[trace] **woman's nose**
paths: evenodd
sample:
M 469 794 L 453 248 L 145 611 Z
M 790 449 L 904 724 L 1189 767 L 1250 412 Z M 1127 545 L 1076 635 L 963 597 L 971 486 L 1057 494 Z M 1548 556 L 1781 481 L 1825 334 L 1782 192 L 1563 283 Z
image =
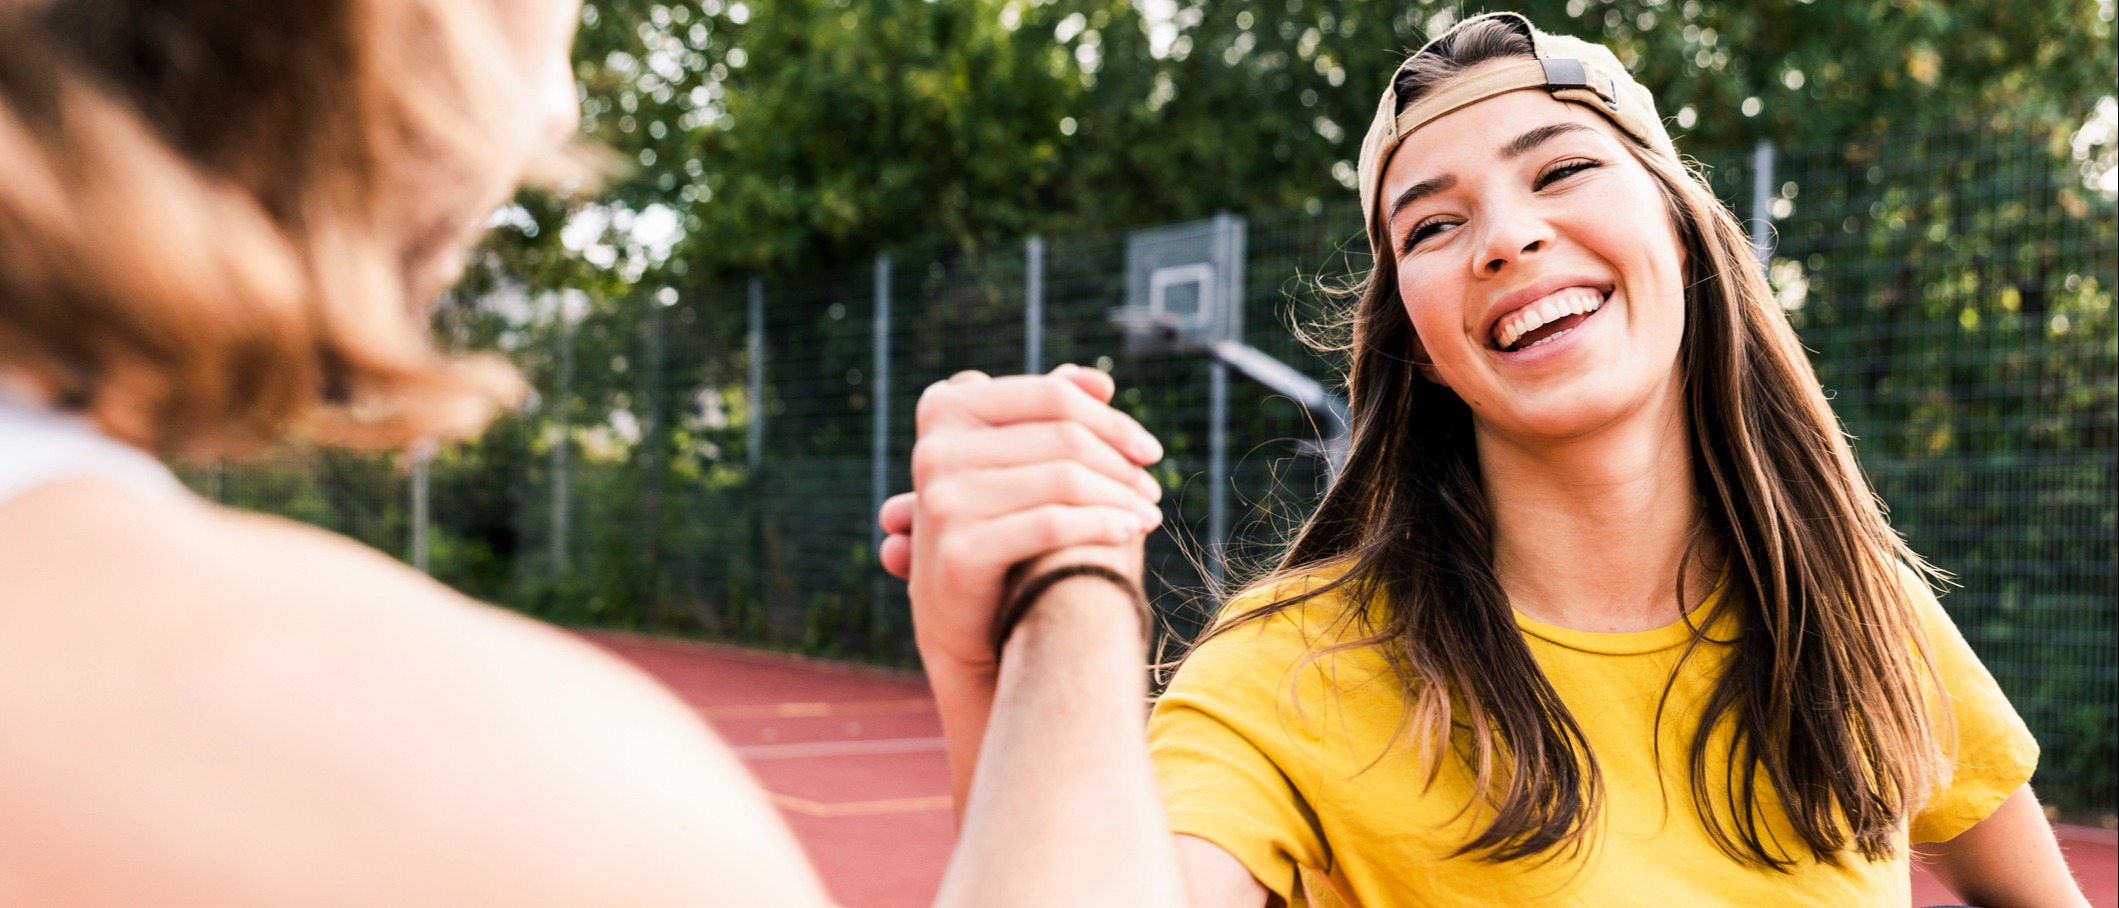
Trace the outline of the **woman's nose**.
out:
M 1484 219 L 1486 228 L 1479 248 L 1476 269 L 1481 276 L 1498 276 L 1525 256 L 1544 250 L 1550 246 L 1554 238 L 1552 226 L 1547 220 L 1525 205 L 1490 206 Z

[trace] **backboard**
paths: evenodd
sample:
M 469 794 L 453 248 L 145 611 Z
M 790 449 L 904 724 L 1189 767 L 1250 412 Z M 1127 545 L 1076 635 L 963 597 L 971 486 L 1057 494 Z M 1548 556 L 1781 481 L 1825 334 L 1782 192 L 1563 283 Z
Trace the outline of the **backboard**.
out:
M 1110 320 L 1126 332 L 1126 353 L 1133 355 L 1200 351 L 1217 341 L 1240 340 L 1246 224 L 1241 217 L 1224 213 L 1210 219 L 1137 231 L 1129 236 L 1127 246 L 1127 281 L 1125 306 L 1110 312 Z

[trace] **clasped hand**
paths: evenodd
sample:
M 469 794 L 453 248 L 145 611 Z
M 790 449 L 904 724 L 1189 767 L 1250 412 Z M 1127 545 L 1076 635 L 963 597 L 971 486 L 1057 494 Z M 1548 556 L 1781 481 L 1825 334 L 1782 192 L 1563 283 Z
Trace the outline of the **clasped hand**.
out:
M 1103 372 L 1064 364 L 1049 374 L 994 378 L 968 371 L 927 388 L 918 404 L 912 466 L 914 491 L 889 498 L 878 517 L 886 536 L 879 558 L 887 571 L 910 582 L 916 642 L 927 665 L 990 670 L 994 665 L 993 622 L 1015 566 L 1035 561 L 1040 569 L 1081 562 L 1102 563 L 1138 581 L 1142 572 L 1141 541 L 1161 521 L 1160 486 L 1144 468 L 1162 459 L 1162 445 L 1133 418 L 1109 406 L 1116 385 Z

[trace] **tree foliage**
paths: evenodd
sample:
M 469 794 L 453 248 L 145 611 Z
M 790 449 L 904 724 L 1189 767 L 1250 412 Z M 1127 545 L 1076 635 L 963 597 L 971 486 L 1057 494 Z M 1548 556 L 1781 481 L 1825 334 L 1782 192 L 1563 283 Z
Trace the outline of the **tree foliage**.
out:
M 1348 194 L 1354 157 L 1381 86 L 1406 53 L 1458 18 L 1459 4 L 1365 0 L 955 0 L 592 0 L 577 51 L 589 131 L 634 164 L 615 194 L 635 209 L 659 203 L 680 213 L 686 239 L 672 260 L 679 273 L 794 269 L 927 241 L 967 249 L 1037 231 L 1164 223 L 1226 210 L 1267 210 Z M 1784 144 L 1935 124 L 2066 133 L 2114 85 L 2111 3 L 2052 0 L 1947 4 L 1926 0 L 1703 2 L 1699 0 L 1528 0 L 1515 6 L 1547 29 L 1608 43 L 1653 88 L 1685 151 L 1708 158 L 1768 137 Z

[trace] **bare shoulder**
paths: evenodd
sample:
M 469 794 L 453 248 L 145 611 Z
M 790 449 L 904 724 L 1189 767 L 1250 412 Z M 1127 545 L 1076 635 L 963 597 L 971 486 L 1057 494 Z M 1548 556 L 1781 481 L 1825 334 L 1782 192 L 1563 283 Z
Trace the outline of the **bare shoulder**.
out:
M 150 503 L 94 482 L 51 485 L 0 506 L 0 726 L 0 801 L 0 903 L 136 904 L 149 891 L 163 904 L 811 904 L 824 900 L 790 835 L 731 754 L 676 700 L 638 672 L 569 635 L 463 598 L 379 554 L 320 530 L 195 503 Z

